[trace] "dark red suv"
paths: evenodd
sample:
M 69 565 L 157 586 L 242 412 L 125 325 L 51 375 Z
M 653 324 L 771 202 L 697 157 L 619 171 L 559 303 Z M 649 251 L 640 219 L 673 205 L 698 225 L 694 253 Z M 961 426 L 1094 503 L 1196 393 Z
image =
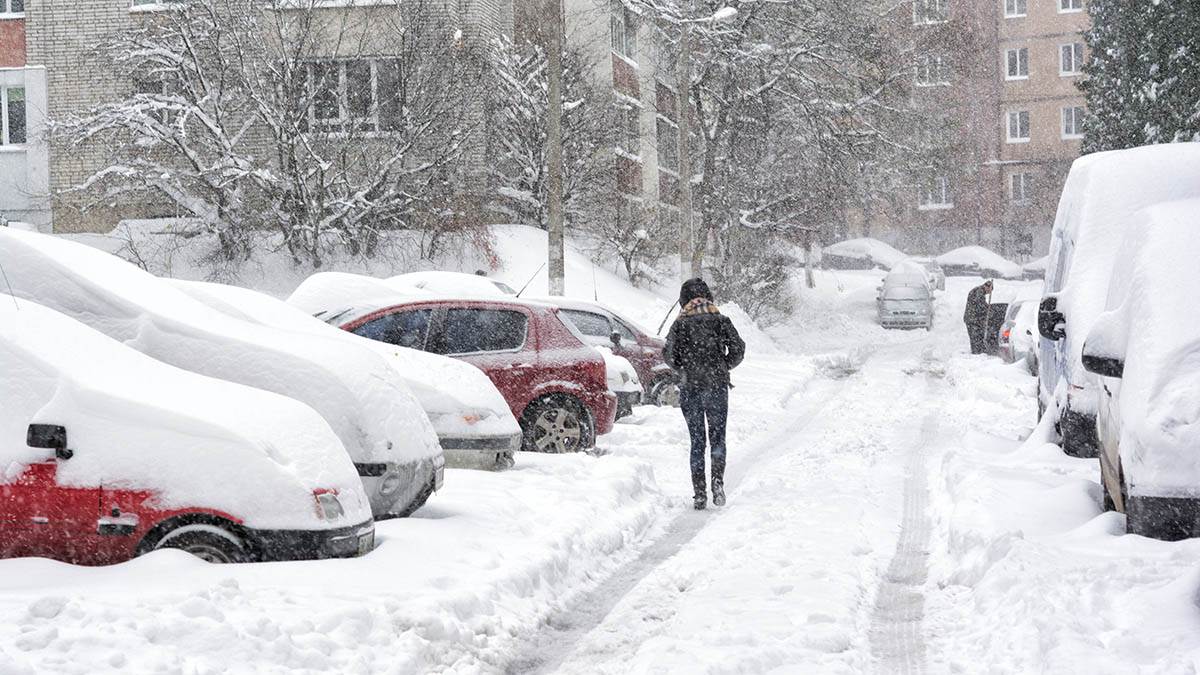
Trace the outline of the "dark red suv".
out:
M 357 305 L 350 311 L 332 307 L 315 315 L 358 335 L 384 342 L 457 358 L 472 364 L 484 371 L 503 395 L 524 431 L 523 449 L 546 452 L 572 452 L 595 445 L 596 436 L 610 432 L 616 415 L 616 397 L 608 390 L 605 364 L 600 354 L 580 340 L 559 315 L 560 309 L 542 303 L 499 299 L 463 300 L 400 300 L 394 297 Z

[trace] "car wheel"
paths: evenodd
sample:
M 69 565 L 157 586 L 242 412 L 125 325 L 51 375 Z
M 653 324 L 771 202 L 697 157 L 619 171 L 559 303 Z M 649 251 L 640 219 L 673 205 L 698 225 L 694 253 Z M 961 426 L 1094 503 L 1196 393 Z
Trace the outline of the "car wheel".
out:
M 182 550 L 210 563 L 232 563 L 249 562 L 253 558 L 242 539 L 231 532 L 219 526 L 204 524 L 191 524 L 182 526 L 170 531 L 154 545 L 154 550 L 169 549 Z
M 652 403 L 657 406 L 664 407 L 679 407 L 679 388 L 677 383 L 670 377 L 662 377 L 652 385 L 650 392 L 650 398 Z
M 537 401 L 528 408 L 523 416 L 524 449 L 528 451 L 561 454 L 578 452 L 588 447 L 592 434 L 589 417 L 579 404 L 572 399 L 560 396 Z

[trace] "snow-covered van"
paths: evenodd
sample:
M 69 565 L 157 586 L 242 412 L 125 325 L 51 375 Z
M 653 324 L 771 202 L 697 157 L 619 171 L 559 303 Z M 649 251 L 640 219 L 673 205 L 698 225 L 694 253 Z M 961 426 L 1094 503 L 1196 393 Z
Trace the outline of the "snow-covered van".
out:
M 249 289 L 204 282 L 172 281 L 173 285 L 197 300 L 232 317 L 284 330 L 315 334 L 346 342 L 356 347 L 367 347 L 383 355 L 411 389 L 433 425 L 450 467 L 493 469 L 510 467 L 514 461 L 514 454 L 521 444 L 521 429 L 500 392 L 479 369 L 458 360 L 365 338 L 336 328 L 283 301 Z
M 1200 282 L 1200 198 L 1154 205 L 1129 221 L 1121 253 L 1115 264 L 1104 311 L 1094 322 L 1082 351 L 1083 366 L 1101 380 L 1098 422 L 1101 475 L 1106 508 L 1126 512 L 1128 532 L 1168 539 L 1200 536 L 1200 392 L 1200 314 L 1197 310 L 1196 291 Z
M 321 416 L 304 404 L 279 395 L 185 371 L 150 358 L 70 318 L 29 301 L 0 294 L 0 506 L 0 557 L 44 557 L 86 565 L 117 563 L 156 549 L 183 549 L 213 563 L 357 556 L 373 548 L 374 529 L 368 500 L 339 439 Z
M 444 459 L 433 428 L 411 391 L 382 356 L 368 348 L 348 348 L 344 342 L 314 335 L 285 331 L 234 319 L 191 298 L 168 283 L 115 256 L 77 243 L 51 236 L 0 229 L 0 259 L 15 294 L 55 309 L 156 359 L 187 370 L 281 394 L 310 405 L 329 423 L 357 468 L 376 518 L 407 515 L 424 503 L 442 481 Z
M 1200 143 L 1180 143 L 1098 153 L 1076 159 L 1063 189 L 1051 238 L 1044 293 L 1039 309 L 1038 327 L 1041 338 L 1038 345 L 1039 414 L 1053 413 L 1065 453 L 1093 458 L 1097 452 L 1096 421 L 1100 384 L 1082 367 L 1081 354 L 1084 341 L 1105 305 L 1114 263 L 1123 255 L 1124 232 L 1135 225 L 1134 217 L 1140 210 L 1158 203 L 1200 196 Z

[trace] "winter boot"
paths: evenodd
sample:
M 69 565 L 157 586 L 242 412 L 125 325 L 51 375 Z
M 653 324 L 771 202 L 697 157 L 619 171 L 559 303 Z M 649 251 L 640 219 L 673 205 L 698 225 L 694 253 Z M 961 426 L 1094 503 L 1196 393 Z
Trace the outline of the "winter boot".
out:
M 707 497 L 703 473 L 698 476 L 693 475 L 694 497 L 693 503 L 696 510 L 705 510 L 707 503 Z
M 723 483 L 723 475 L 725 466 L 724 457 L 716 458 L 715 456 L 712 463 L 712 499 L 714 506 L 720 507 L 725 505 L 726 501 Z

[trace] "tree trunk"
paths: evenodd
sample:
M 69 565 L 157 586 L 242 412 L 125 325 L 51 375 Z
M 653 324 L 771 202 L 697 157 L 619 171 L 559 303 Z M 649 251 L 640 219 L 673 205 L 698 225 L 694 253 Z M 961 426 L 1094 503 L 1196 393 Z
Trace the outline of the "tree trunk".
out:
M 547 203 L 548 231 L 548 260 L 549 294 L 558 296 L 565 295 L 563 184 L 562 123 L 562 80 L 563 76 L 562 43 L 563 22 L 561 0 L 549 0 L 549 13 L 545 27 L 548 74 L 547 136 L 548 192 Z

